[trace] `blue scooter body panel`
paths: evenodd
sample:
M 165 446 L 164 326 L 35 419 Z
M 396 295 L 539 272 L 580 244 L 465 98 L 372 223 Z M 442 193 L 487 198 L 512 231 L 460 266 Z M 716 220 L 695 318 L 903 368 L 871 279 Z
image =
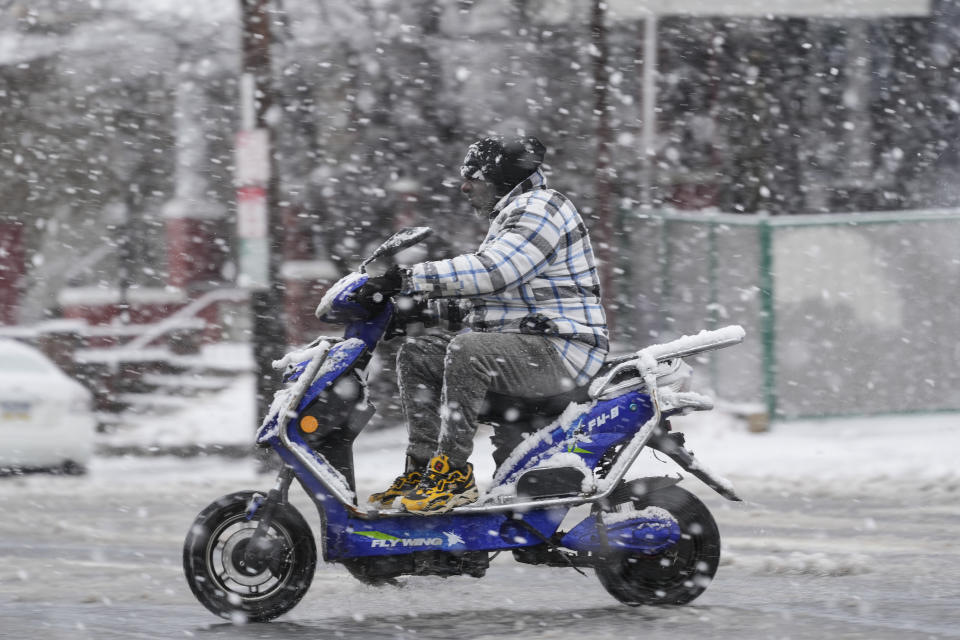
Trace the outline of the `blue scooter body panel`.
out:
M 364 342 L 354 339 L 339 343 L 330 348 L 326 356 L 320 375 L 310 386 L 299 403 L 297 409 L 298 413 L 302 411 L 321 394 L 327 390 L 340 376 L 347 372 L 368 349 Z
M 461 551 L 491 551 L 524 547 L 538 544 L 554 535 L 569 508 L 532 509 L 514 516 L 509 513 L 462 514 L 421 516 L 413 515 L 395 515 L 362 519 L 349 512 L 328 490 L 278 439 L 274 438 L 271 443 L 280 456 L 296 470 L 296 475 L 325 512 L 325 547 L 327 560 L 366 556 L 391 555 L 430 550 Z M 592 469 L 607 450 L 633 435 L 653 414 L 648 395 L 632 391 L 614 399 L 597 403 L 565 427 L 560 425 L 552 429 L 513 466 L 513 470 L 497 486 L 514 482 L 521 472 L 560 452 L 575 453 Z M 331 355 L 338 358 L 338 364 L 314 383 L 301 401 L 299 411 L 303 410 L 316 395 L 321 393 L 365 351 L 364 345 L 353 340 L 354 347 L 346 347 Z M 594 518 L 588 517 L 563 538 L 573 549 L 596 550 Z M 320 453 L 310 449 L 303 439 L 294 419 L 287 426 L 289 440 L 311 456 L 319 467 L 332 474 L 337 474 Z M 629 548 L 655 553 L 673 541 L 659 531 L 653 539 L 629 535 Z M 520 517 L 539 533 L 539 537 L 515 520 Z M 628 545 L 626 536 L 620 545 Z
M 505 513 L 452 515 L 392 515 L 369 520 L 349 517 L 346 521 L 336 521 L 328 516 L 326 529 L 327 549 L 330 558 L 404 554 L 413 551 L 491 551 L 523 547 L 541 543 L 541 538 L 548 539 L 556 531 L 567 509 L 536 510 L 516 515 L 538 532 L 538 536 Z
M 357 361 L 368 349 L 367 344 L 360 339 L 349 339 L 332 346 L 325 356 L 324 363 L 317 378 L 304 393 L 297 407 L 297 413 L 301 412 L 322 393 L 326 391 L 335 381 L 352 368 Z M 276 428 L 278 416 L 275 415 L 257 431 L 257 440 L 259 444 L 269 443 L 276 448 L 280 445 L 279 434 Z M 295 370 L 288 376 L 287 381 L 291 383 L 297 382 L 310 361 L 306 361 L 296 365 Z M 293 418 L 287 425 L 294 425 L 298 422 Z M 299 432 L 295 430 L 288 430 L 291 435 Z
M 653 408 L 649 396 L 639 391 L 631 391 L 612 399 L 598 402 L 568 423 L 560 422 L 547 427 L 527 439 L 531 444 L 523 453 L 511 455 L 495 475 L 495 486 L 509 485 L 517 480 L 521 473 L 530 469 L 556 454 L 565 452 L 579 455 L 588 469 L 593 469 L 609 449 L 632 436 L 653 416 Z

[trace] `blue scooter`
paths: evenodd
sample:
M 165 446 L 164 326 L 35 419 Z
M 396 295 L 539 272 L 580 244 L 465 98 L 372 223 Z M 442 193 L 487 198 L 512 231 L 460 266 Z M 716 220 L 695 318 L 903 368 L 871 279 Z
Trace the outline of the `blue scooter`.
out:
M 491 486 L 477 502 L 440 515 L 417 515 L 394 509 L 378 511 L 356 500 L 352 443 L 376 410 L 368 398 L 367 369 L 380 340 L 411 319 L 399 301 L 387 299 L 378 305 L 362 304 L 355 294 L 367 279 L 366 266 L 375 260 L 387 260 L 431 234 L 428 227 L 405 229 L 386 241 L 353 273 L 339 280 L 323 297 L 316 314 L 327 322 L 347 325 L 342 338 L 324 337 L 274 363 L 285 377 L 256 436 L 257 444 L 275 450 L 284 464 L 271 491 L 239 491 L 216 500 L 197 516 L 185 540 L 183 560 L 187 582 L 200 603 L 223 618 L 266 622 L 291 610 L 309 589 L 317 561 L 316 539 L 304 518 L 288 501 L 289 487 L 295 478 L 318 508 L 322 526 L 320 538 L 323 560 L 342 564 L 354 576 L 367 584 L 389 584 L 402 575 L 483 576 L 494 554 L 509 550 L 518 562 L 594 570 L 605 590 L 627 605 L 688 603 L 703 592 L 717 571 L 720 554 L 719 530 L 709 511 L 696 496 L 677 485 L 681 477 L 624 478 L 644 446 L 661 452 L 729 500 L 740 500 L 728 483 L 710 473 L 685 447 L 683 434 L 671 431 L 670 416 L 712 408 L 711 399 L 688 390 L 691 369 L 681 358 L 742 342 L 745 333 L 738 325 L 700 333 L 609 360 L 589 386 L 551 397 L 532 400 L 490 395 L 485 421 L 495 424 L 494 457 L 497 467 Z M 588 505 L 570 514 L 574 521 L 561 529 L 572 508 Z

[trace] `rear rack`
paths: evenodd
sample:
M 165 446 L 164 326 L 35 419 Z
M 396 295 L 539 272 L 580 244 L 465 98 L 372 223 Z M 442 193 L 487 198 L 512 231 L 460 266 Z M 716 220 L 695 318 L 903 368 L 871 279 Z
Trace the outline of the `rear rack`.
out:
M 611 384 L 619 374 L 626 370 L 635 369 L 641 378 L 645 378 L 647 374 L 654 372 L 659 362 L 685 357 L 738 344 L 745 338 L 745 330 L 740 325 L 733 325 L 711 331 L 704 330 L 693 336 L 685 336 L 666 343 L 651 345 L 637 352 L 636 356 L 618 364 L 605 375 L 594 380 L 589 389 L 590 398 L 606 399 L 624 391 L 624 384 Z

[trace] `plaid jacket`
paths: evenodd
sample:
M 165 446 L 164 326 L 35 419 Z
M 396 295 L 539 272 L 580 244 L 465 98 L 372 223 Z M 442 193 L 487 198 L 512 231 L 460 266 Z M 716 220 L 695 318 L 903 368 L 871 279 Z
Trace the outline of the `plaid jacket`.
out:
M 491 224 L 485 239 L 476 252 L 444 260 L 413 264 L 404 282 L 405 291 L 426 293 L 432 298 L 466 298 L 470 304 L 465 320 L 476 331 L 545 334 L 559 350 L 578 386 L 585 384 L 597 373 L 608 351 L 608 337 L 605 314 L 600 302 L 599 279 L 587 230 L 577 209 L 564 195 L 548 188 L 543 174 L 538 169 L 498 202 L 491 214 Z M 440 315 L 449 315 L 449 308 Z

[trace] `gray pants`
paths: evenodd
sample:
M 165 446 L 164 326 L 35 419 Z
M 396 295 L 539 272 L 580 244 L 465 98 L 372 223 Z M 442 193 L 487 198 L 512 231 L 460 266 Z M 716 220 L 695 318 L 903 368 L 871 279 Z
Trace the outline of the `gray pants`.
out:
M 435 454 L 447 454 L 454 468 L 464 468 L 473 448 L 473 438 L 477 429 L 477 416 L 488 391 L 529 398 L 551 396 L 573 388 L 573 381 L 557 349 L 544 336 L 528 334 L 470 332 L 456 335 L 428 335 L 407 339 L 397 354 L 397 372 L 403 411 L 409 434 L 408 466 L 422 469 Z

